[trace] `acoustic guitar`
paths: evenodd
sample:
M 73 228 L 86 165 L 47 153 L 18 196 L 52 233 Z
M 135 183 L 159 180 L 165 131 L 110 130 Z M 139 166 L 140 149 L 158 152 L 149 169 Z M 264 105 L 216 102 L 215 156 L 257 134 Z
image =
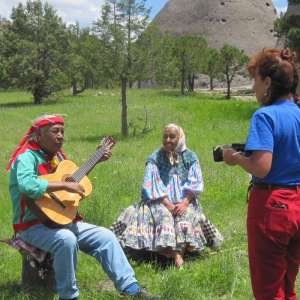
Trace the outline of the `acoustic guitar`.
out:
M 42 223 L 49 227 L 55 228 L 64 226 L 71 223 L 77 215 L 80 201 L 83 198 L 77 193 L 73 193 L 63 190 L 46 193 L 40 198 L 36 200 L 26 199 L 26 203 L 29 208 L 39 219 Z M 84 198 L 90 195 L 92 191 L 92 184 L 86 175 L 90 172 L 101 159 L 107 151 L 111 149 L 116 143 L 112 137 L 106 137 L 101 141 L 101 146 L 80 168 L 73 162 L 69 160 L 64 160 L 60 162 L 54 173 L 43 175 L 39 177 L 47 180 L 48 181 L 65 181 L 78 182 L 84 189 Z

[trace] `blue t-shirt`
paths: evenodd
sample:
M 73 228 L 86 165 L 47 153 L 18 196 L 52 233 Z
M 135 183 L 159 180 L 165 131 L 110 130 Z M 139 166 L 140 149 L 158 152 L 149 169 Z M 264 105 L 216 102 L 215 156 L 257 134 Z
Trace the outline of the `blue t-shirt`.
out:
M 259 150 L 268 151 L 273 153 L 272 167 L 268 175 L 264 178 L 258 178 L 253 176 L 252 181 L 258 183 L 262 183 L 286 185 L 293 185 L 300 184 L 300 110 L 294 102 L 287 100 L 278 100 L 274 104 L 258 109 L 253 115 L 246 145 L 246 150 Z

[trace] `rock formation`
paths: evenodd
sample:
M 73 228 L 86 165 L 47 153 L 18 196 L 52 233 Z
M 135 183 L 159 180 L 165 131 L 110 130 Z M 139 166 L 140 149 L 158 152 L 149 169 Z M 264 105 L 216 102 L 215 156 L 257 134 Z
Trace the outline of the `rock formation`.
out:
M 274 32 L 274 22 L 276 18 L 276 11 L 271 0 L 169 0 L 164 7 L 156 17 L 154 21 L 163 32 L 169 32 L 176 35 L 187 34 L 200 35 L 206 38 L 210 47 L 220 48 L 226 43 L 242 49 L 249 55 L 253 54 L 264 47 L 274 47 L 276 43 L 276 38 Z
M 295 18 L 296 16 L 297 20 L 296 22 L 294 19 L 295 26 L 298 25 L 299 27 L 300 23 L 300 3 L 298 4 L 293 4 L 289 3 L 288 6 L 287 13 L 286 11 L 285 18 L 287 18 L 287 19 L 292 17 Z M 300 76 L 300 62 L 298 65 L 298 72 Z M 300 83 L 298 86 L 298 94 L 300 94 Z M 300 53 L 298 53 L 298 58 L 300 61 L 299 56 L 300 58 Z
M 288 7 L 287 11 L 285 15 L 287 18 L 293 15 L 298 16 L 300 17 L 300 3 L 298 4 L 289 4 Z

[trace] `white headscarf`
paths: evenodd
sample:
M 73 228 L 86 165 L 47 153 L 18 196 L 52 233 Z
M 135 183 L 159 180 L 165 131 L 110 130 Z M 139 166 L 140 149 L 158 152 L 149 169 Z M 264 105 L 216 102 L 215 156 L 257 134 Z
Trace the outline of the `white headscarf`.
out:
M 177 164 L 178 162 L 178 155 L 187 149 L 186 142 L 185 134 L 182 128 L 179 126 L 173 123 L 169 123 L 171 124 L 166 125 L 164 129 L 164 130 L 169 129 L 175 129 L 179 137 L 179 139 L 174 152 L 167 152 L 168 157 L 170 161 L 171 165 Z M 164 149 L 163 145 L 162 148 Z

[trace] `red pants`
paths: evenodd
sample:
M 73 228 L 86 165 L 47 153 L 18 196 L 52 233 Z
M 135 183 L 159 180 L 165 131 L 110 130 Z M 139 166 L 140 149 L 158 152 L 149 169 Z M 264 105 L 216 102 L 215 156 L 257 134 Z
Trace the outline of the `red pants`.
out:
M 298 271 L 298 266 L 300 262 L 300 189 L 294 190 L 285 189 L 271 190 L 252 188 L 249 200 L 247 222 L 249 261 L 250 268 L 252 287 L 254 295 L 257 300 L 296 300 L 295 282 Z

